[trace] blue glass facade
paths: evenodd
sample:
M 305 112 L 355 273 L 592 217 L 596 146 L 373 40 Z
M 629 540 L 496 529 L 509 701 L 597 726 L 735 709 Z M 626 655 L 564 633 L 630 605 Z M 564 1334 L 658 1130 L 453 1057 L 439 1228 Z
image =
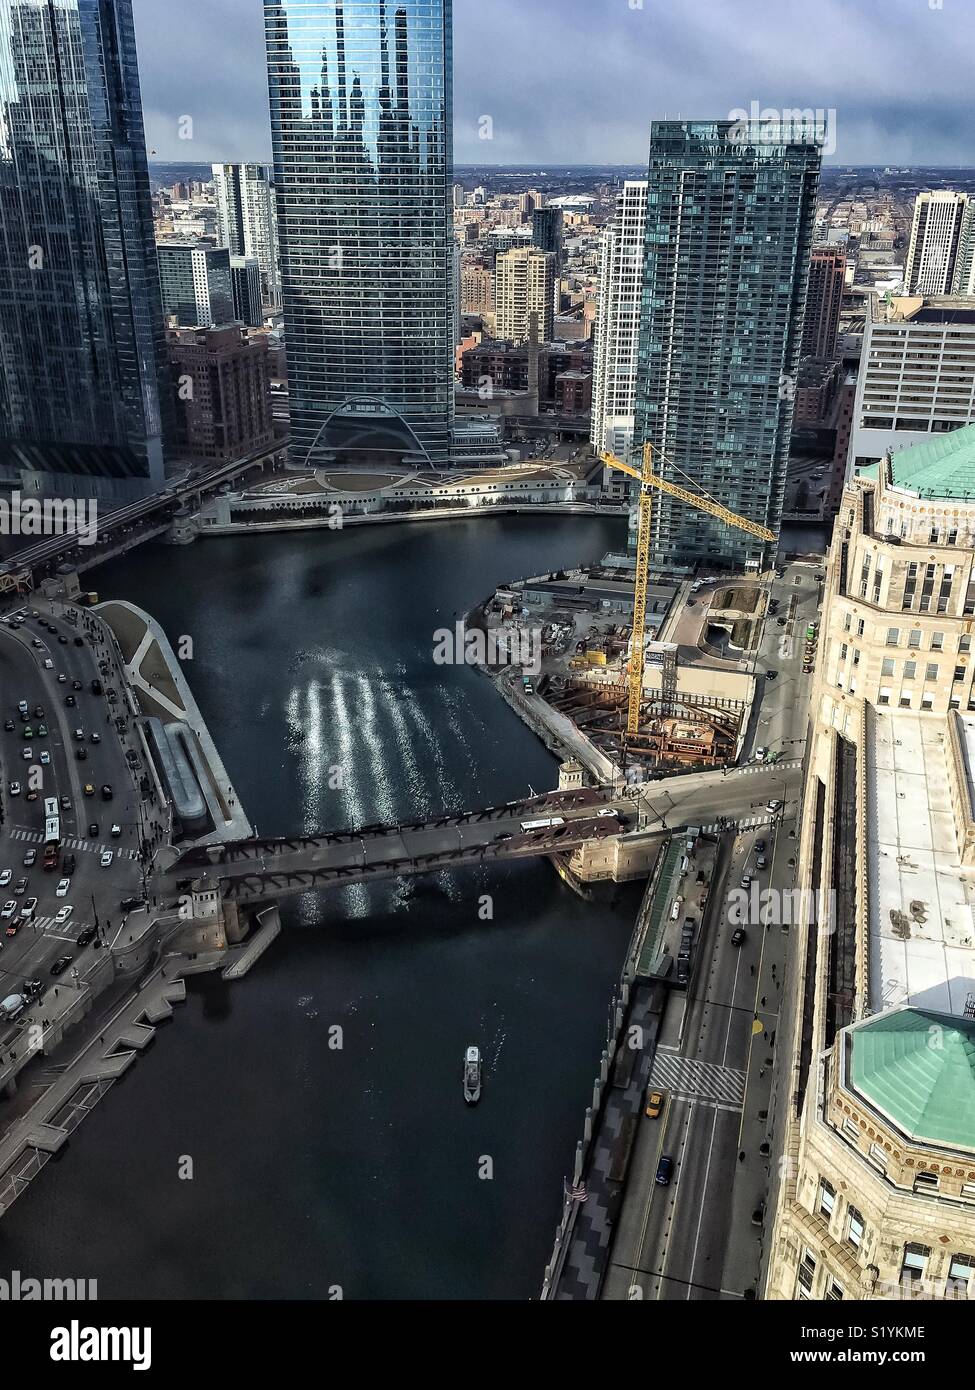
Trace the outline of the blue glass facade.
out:
M 15 482 L 34 472 L 52 490 L 110 496 L 141 493 L 163 480 L 163 414 L 169 402 L 161 393 L 165 356 L 131 0 L 0 0 L 0 449 L 0 478 Z
M 436 465 L 448 462 L 453 408 L 451 2 L 444 0 L 264 0 L 272 137 L 288 368 L 293 461 L 352 456 L 360 449 L 387 448 L 420 454 Z
M 636 411 L 636 448 L 648 439 L 660 452 L 657 471 L 778 533 L 781 519 L 818 188 L 822 133 L 800 125 L 773 126 L 763 122 L 661 122 L 651 125 Z M 653 500 L 653 556 L 660 564 L 684 565 L 697 561 L 755 567 L 769 559 L 761 541 L 659 492 Z

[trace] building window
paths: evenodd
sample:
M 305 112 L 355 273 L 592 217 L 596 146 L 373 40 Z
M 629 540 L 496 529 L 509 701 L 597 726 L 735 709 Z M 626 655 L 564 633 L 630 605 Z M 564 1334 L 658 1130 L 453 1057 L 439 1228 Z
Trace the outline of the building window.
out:
M 956 683 L 964 680 L 966 674 L 965 667 L 961 666 L 957 666 L 954 668 L 953 679 Z
M 863 637 L 865 628 L 863 619 L 858 619 L 856 627 L 856 635 L 859 637 Z
M 908 647 L 910 648 L 919 649 L 921 645 L 921 633 L 919 629 L 914 629 L 909 633 L 908 642 Z
M 842 1301 L 844 1296 L 842 1286 L 834 1280 L 831 1280 L 827 1288 L 825 1296 L 826 1301 Z
M 858 1127 L 852 1119 L 846 1117 L 843 1121 L 843 1130 L 846 1135 L 855 1141 L 859 1141 L 860 1132 Z
M 914 661 L 908 661 L 904 663 L 903 678 L 905 680 L 913 680 L 916 675 L 916 669 L 917 663 Z
M 905 1245 L 901 1274 L 902 1279 L 916 1280 L 923 1277 L 930 1254 L 930 1248 L 917 1243 L 909 1243 Z
M 971 649 L 971 634 L 962 634 L 959 639 L 959 652 L 964 653 L 968 653 Z
M 798 1271 L 798 1287 L 797 1292 L 799 1298 L 810 1298 L 816 1267 L 816 1261 L 814 1255 L 807 1248 L 803 1248 L 803 1252 Z
M 899 642 L 899 629 L 895 628 L 887 628 L 886 645 L 889 646 L 897 646 Z
M 928 683 L 937 681 L 939 668 L 937 663 L 927 663 L 925 670 L 925 679 Z
M 894 675 L 894 660 L 889 658 L 883 660 L 881 674 L 882 677 L 890 677 Z
M 871 1143 L 869 1150 L 869 1159 L 885 1171 L 887 1167 L 887 1156 L 884 1150 L 877 1144 Z
M 933 1173 L 925 1171 L 920 1171 L 915 1175 L 914 1186 L 914 1191 L 926 1190 L 937 1191 L 939 1187 L 939 1179 L 937 1175 Z
M 829 1182 L 821 1178 L 819 1185 L 818 1203 L 820 1213 L 829 1219 L 833 1212 L 835 1204 L 835 1190 Z
M 852 622 L 852 616 L 849 612 L 845 614 L 844 623 L 844 632 L 851 632 Z
M 967 1291 L 975 1264 L 975 1256 L 962 1253 L 954 1253 L 950 1259 L 948 1279 L 956 1286 L 952 1292 L 958 1292 Z
M 842 643 L 840 650 L 840 660 L 845 661 L 847 657 L 848 651 L 848 647 L 846 643 Z
M 847 1238 L 849 1243 L 857 1249 L 862 1247 L 865 1229 L 862 1215 L 857 1209 L 851 1206 L 849 1209 Z
M 942 651 L 944 640 L 944 634 L 941 632 L 936 632 L 932 634 L 931 641 L 931 650 Z

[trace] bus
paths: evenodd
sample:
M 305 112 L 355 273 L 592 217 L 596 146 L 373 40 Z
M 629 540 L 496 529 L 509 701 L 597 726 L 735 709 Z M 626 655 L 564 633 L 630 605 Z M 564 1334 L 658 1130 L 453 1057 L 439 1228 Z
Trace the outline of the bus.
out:
M 44 841 L 44 856 L 47 861 L 56 858 L 61 845 L 59 803 L 55 797 L 47 797 L 44 801 L 45 826 Z
M 565 824 L 564 818 L 560 817 L 553 817 L 521 822 L 521 830 L 526 832 L 538 829 L 546 829 L 559 827 Z
M 47 797 L 44 801 L 44 815 L 46 820 L 59 818 L 59 804 L 56 797 Z

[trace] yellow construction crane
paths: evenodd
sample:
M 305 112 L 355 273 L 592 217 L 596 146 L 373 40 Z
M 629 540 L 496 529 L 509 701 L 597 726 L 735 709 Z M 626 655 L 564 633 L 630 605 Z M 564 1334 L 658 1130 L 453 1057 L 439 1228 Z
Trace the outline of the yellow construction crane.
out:
M 745 531 L 764 541 L 776 541 L 774 532 L 726 508 L 709 496 L 702 496 L 667 480 L 653 472 L 653 446 L 649 443 L 644 443 L 641 471 L 608 452 L 600 452 L 599 457 L 604 464 L 637 479 L 640 484 L 633 622 L 628 684 L 627 739 L 639 733 L 640 712 L 643 690 L 645 658 L 645 621 L 649 566 L 652 490 L 657 489 L 715 517 L 726 524 Z

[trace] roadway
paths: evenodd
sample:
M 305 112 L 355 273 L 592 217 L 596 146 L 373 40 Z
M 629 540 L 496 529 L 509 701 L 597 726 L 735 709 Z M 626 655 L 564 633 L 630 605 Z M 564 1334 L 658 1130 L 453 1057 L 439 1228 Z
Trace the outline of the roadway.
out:
M 9 626 L 11 606 L 0 623 L 0 705 L 3 820 L 0 826 L 0 874 L 9 869 L 12 881 L 0 889 L 0 902 L 16 901 L 17 912 L 0 923 L 0 997 L 19 992 L 28 977 L 52 987 L 51 965 L 61 956 L 72 956 L 71 970 L 83 975 L 92 962 L 97 940 L 79 950 L 77 937 L 97 924 L 104 933 L 120 922 L 120 899 L 140 892 L 138 800 L 134 782 L 113 717 L 125 705 L 108 703 L 107 689 L 119 689 L 118 673 L 98 670 L 108 653 L 86 629 L 91 620 L 85 611 L 35 597 L 19 630 Z M 44 798 L 53 796 L 59 799 L 62 852 L 55 872 L 43 872 Z M 0 1036 L 0 1064 L 5 1060 L 4 1046 L 42 1010 L 38 1003 Z M 20 909 L 30 896 L 38 899 L 33 918 L 8 937 L 5 931 L 20 918 Z M 74 855 L 76 864 L 65 896 L 56 895 L 66 855 Z M 25 740 L 17 705 L 26 699 L 35 738 Z M 54 921 L 58 910 L 69 905 L 73 912 L 63 925 Z M 25 892 L 16 895 L 13 890 L 21 876 L 29 880 Z M 93 695 L 89 685 L 97 677 L 106 693 Z M 32 789 L 28 778 L 32 768 L 44 783 Z M 101 855 L 110 849 L 114 857 L 110 867 L 101 866 Z M 112 787 L 112 800 L 104 800 L 100 789 L 106 784 Z M 56 635 L 41 627 L 42 622 L 56 626 Z M 51 762 L 42 765 L 40 751 L 48 752 Z M 46 737 L 37 736 L 41 723 L 49 730 Z M 20 794 L 11 794 L 11 783 L 20 784 Z M 112 823 L 120 826 L 118 837 L 111 836 Z M 26 747 L 34 754 L 28 762 L 22 755 Z M 94 795 L 85 796 L 85 784 L 93 786 Z

